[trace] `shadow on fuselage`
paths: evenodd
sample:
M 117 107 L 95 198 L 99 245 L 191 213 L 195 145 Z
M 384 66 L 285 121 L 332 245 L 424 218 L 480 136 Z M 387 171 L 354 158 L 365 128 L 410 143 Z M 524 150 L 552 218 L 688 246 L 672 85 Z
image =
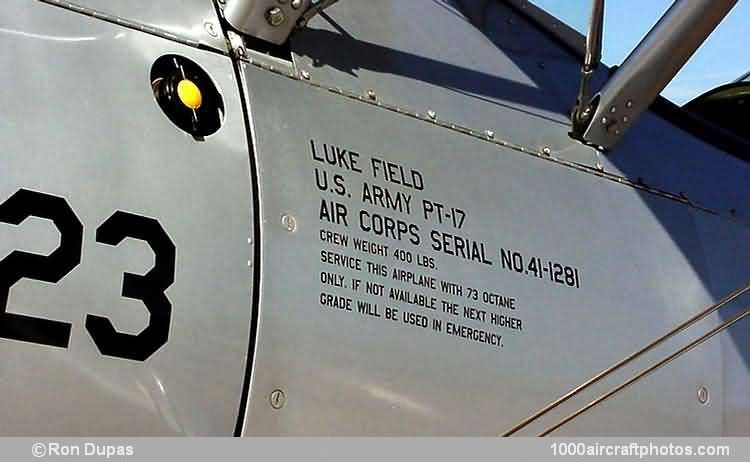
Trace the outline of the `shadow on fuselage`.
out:
M 432 4 L 449 12 L 459 21 L 471 23 L 492 45 L 498 59 L 510 60 L 522 77 L 508 73 L 512 78 L 480 71 L 359 39 L 325 12 L 324 19 L 332 29 L 310 27 L 300 31 L 293 37 L 293 49 L 296 54 L 308 57 L 316 68 L 327 66 L 354 77 L 364 70 L 380 74 L 396 75 L 445 89 L 510 110 L 523 112 L 549 122 L 549 131 L 568 133 L 568 126 L 560 121 L 567 117 L 576 99 L 581 57 L 533 24 L 503 2 L 491 0 L 469 2 L 457 0 L 431 0 Z M 727 167 L 733 161 L 726 155 L 655 115 L 647 113 L 627 134 L 617 147 L 606 155 L 606 160 L 620 174 L 634 181 L 676 194 L 695 195 L 722 203 L 733 197 L 730 188 L 741 189 L 743 173 Z M 735 271 L 716 271 L 717 260 L 707 261 L 713 245 L 730 245 L 713 241 L 705 231 L 706 221 L 700 227 L 695 214 L 705 213 L 687 206 L 676 207 L 666 199 L 639 190 L 639 196 L 689 262 L 714 300 L 718 300 L 750 280 L 750 274 L 742 274 L 747 265 L 738 264 Z M 746 365 L 750 369 L 750 321 L 734 326 L 729 332 Z M 750 303 L 750 297 L 744 297 L 719 311 L 721 320 L 729 319 Z M 601 66 L 593 85 L 600 86 L 611 72 L 606 66 Z M 718 188 L 704 180 L 709 173 L 727 180 Z M 694 314 L 705 308 L 697 306 L 688 310 Z M 645 310 L 660 307 L 636 307 Z

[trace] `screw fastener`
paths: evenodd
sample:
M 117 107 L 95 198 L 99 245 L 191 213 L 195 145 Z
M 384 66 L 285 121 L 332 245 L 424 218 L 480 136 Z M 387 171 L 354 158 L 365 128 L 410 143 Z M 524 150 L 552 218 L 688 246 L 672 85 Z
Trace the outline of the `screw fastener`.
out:
M 291 233 L 297 230 L 297 224 L 296 220 L 293 216 L 285 214 L 281 218 L 281 223 L 284 228 Z
M 284 407 L 286 400 L 286 396 L 283 390 L 279 389 L 275 389 L 277 390 L 272 391 L 269 397 L 269 401 L 272 408 L 278 410 Z
M 280 26 L 286 20 L 285 15 L 282 9 L 278 7 L 273 7 L 266 11 L 266 19 L 269 24 L 274 27 Z
M 699 403 L 704 405 L 708 404 L 709 400 L 710 400 L 710 396 L 708 388 L 704 386 L 702 386 L 698 388 L 697 392 L 697 396 Z
M 214 25 L 212 22 L 205 22 L 204 27 L 205 30 L 210 36 L 215 38 L 219 36 Z

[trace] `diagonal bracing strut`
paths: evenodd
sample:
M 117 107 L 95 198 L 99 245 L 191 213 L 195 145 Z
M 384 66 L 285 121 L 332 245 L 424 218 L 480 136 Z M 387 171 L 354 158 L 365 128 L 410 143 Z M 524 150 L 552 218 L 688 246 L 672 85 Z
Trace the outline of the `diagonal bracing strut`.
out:
M 704 310 L 696 314 L 639 350 L 600 372 L 593 377 L 547 405 L 512 428 L 499 436 L 511 436 L 556 408 L 613 373 L 617 371 L 691 326 L 704 319 L 724 306 L 744 295 L 750 291 L 750 281 L 743 286 Z

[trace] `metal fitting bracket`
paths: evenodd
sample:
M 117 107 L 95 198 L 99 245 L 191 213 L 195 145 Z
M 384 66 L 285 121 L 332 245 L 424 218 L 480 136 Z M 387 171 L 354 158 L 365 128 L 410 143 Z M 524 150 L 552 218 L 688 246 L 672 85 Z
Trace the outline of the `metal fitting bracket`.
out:
M 316 7 L 311 0 L 227 0 L 223 10 L 226 21 L 239 32 L 272 43 L 279 45 L 286 42 L 302 16 L 310 9 Z
M 637 46 L 593 99 L 597 104 L 591 107 L 591 113 L 582 129 L 582 139 L 588 143 L 605 148 L 613 147 L 626 131 L 653 102 L 691 56 L 735 5 L 738 0 L 676 0 L 665 14 Z

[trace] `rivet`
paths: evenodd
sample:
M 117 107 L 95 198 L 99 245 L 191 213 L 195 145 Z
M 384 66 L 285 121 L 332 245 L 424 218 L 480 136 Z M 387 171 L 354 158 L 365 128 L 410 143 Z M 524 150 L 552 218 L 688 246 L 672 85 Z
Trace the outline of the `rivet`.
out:
M 616 113 L 617 109 L 616 106 L 612 106 L 610 109 L 610 113 Z
M 542 150 L 543 154 L 547 155 L 547 156 L 551 155 L 551 151 L 552 152 L 550 147 L 545 146 Z
M 710 400 L 710 396 L 708 388 L 704 386 L 702 386 L 698 388 L 697 393 L 698 402 L 704 405 L 708 404 L 709 400 Z
M 427 115 L 430 119 L 435 120 L 437 116 L 436 112 L 432 110 L 428 110 L 427 113 Z
M 212 37 L 218 37 L 218 33 L 216 31 L 214 24 L 211 22 L 205 22 L 204 24 L 204 28 L 207 33 Z
M 374 90 L 370 89 L 368 90 L 367 91 L 367 97 L 371 100 L 375 100 L 376 98 L 376 94 Z
M 627 116 L 623 116 L 622 120 L 625 124 L 629 123 L 629 117 Z
M 290 215 L 286 214 L 281 216 L 281 223 L 284 228 L 285 229 L 289 232 L 291 233 L 297 230 L 297 223 L 295 218 Z
M 633 106 L 633 102 L 632 100 L 628 100 L 626 103 L 626 107 L 629 108 L 631 108 Z
M 280 26 L 286 20 L 285 15 L 282 9 L 278 7 L 273 7 L 266 11 L 266 19 L 269 24 L 274 27 Z
M 293 9 L 298 9 L 302 6 L 303 2 L 302 0 L 292 0 L 291 5 Z
M 278 410 L 284 407 L 286 400 L 286 396 L 283 390 L 277 389 L 272 391 L 269 397 L 269 401 L 272 408 Z
M 490 130 L 486 130 L 485 133 L 486 137 L 492 139 L 496 136 L 495 135 L 494 131 Z
M 608 120 L 606 117 L 602 117 L 601 119 L 601 123 L 603 124 L 607 124 Z
M 310 80 L 310 73 L 306 70 L 302 70 L 301 73 L 302 78 L 306 80 Z

